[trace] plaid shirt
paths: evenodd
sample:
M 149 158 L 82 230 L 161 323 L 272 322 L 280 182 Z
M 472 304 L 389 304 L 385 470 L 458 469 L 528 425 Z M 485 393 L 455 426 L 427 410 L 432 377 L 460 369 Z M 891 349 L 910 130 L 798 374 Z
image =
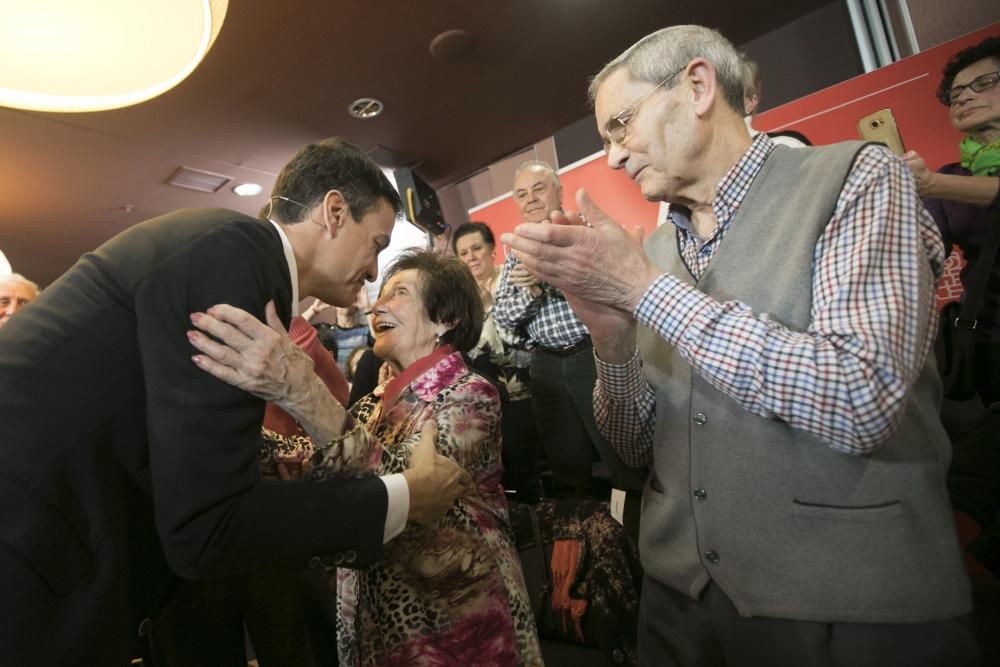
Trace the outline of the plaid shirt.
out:
M 527 347 L 540 346 L 544 348 L 559 349 L 573 346 L 590 333 L 573 312 L 561 291 L 544 283 L 540 284 L 543 293 L 538 299 L 532 297 L 528 289 L 515 287 L 506 279 L 517 261 L 512 252 L 506 258 L 497 281 L 497 288 L 494 296 L 493 315 L 497 324 L 527 338 Z
M 753 312 L 745 303 L 719 302 L 667 273 L 651 283 L 636 309 L 635 317 L 676 348 L 693 370 L 753 414 L 781 420 L 821 439 L 838 452 L 858 455 L 869 453 L 892 435 L 904 416 L 907 394 L 921 369 L 935 333 L 934 284 L 942 272 L 945 256 L 939 232 L 918 199 L 909 169 L 882 147 L 873 145 L 862 148 L 839 195 L 833 215 L 814 249 L 811 322 L 805 332 L 794 331 Z M 597 361 L 598 377 L 594 398 L 597 423 L 629 465 L 651 462 L 656 398 L 642 372 L 638 351 L 628 363 L 617 365 Z M 775 145 L 762 133 L 720 183 L 712 209 L 718 222 L 716 231 L 701 247 L 681 211 L 671 210 L 670 221 L 677 226 L 682 258 L 696 279 L 706 270 L 752 182 Z

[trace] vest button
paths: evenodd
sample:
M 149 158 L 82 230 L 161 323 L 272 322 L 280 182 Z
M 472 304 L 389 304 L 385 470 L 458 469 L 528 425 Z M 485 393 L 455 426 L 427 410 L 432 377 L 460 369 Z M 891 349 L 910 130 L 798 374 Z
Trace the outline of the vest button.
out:
M 707 416 L 703 413 L 698 413 L 694 414 L 693 420 L 698 426 L 706 424 L 708 420 Z
M 707 492 L 704 488 L 699 488 L 693 491 L 693 496 L 700 501 L 706 500 L 707 496 Z
M 704 553 L 704 558 L 709 562 L 713 564 L 717 564 L 719 562 L 720 558 L 719 554 L 713 550 L 709 550 Z

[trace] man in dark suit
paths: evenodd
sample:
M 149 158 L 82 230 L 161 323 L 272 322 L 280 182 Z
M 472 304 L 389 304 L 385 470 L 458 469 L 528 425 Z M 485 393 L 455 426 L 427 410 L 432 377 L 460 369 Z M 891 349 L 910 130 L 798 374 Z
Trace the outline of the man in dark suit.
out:
M 260 481 L 258 449 L 265 402 L 209 376 L 192 363 L 193 349 L 186 338 L 191 315 L 219 303 L 233 304 L 264 318 L 269 301 L 286 326 L 300 297 L 311 295 L 333 304 L 349 304 L 365 280 L 377 277 L 377 254 L 387 245 L 400 204 L 397 194 L 379 169 L 353 145 L 329 139 L 302 149 L 278 176 L 267 222 L 224 210 L 182 210 L 136 225 L 87 255 L 0 331 L 0 422 L 5 425 L 0 457 L 0 580 L 3 590 L 0 654 L 7 665 L 126 665 L 170 592 L 175 574 L 188 579 L 269 569 L 298 569 L 344 563 L 362 565 L 380 557 L 383 542 L 400 533 L 407 521 L 428 520 L 445 512 L 466 482 L 460 468 L 433 454 L 400 476 L 320 482 Z

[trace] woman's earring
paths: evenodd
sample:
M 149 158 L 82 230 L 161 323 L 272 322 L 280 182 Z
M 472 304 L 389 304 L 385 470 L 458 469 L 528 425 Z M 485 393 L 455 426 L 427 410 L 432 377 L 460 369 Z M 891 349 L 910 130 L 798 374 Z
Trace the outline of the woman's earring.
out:
M 441 338 L 442 334 L 437 332 L 436 336 L 435 343 L 436 346 L 440 346 L 441 342 Z

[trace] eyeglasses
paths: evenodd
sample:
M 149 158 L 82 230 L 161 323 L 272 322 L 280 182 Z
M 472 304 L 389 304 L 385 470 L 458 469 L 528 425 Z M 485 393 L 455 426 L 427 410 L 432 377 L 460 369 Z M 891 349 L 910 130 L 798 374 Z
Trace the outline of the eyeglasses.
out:
M 939 98 L 942 103 L 947 106 L 951 106 L 957 103 L 964 89 L 968 88 L 974 92 L 981 93 L 995 88 L 1000 82 L 1000 71 L 989 73 L 977 77 L 967 84 L 956 86 L 947 91 Z
M 611 118 L 606 125 L 603 140 L 605 152 L 609 149 L 612 143 L 622 146 L 628 139 L 628 123 L 635 116 L 642 104 L 646 101 L 659 89 L 666 84 L 686 68 L 686 65 L 661 81 L 648 92 L 632 106 L 623 110 Z

